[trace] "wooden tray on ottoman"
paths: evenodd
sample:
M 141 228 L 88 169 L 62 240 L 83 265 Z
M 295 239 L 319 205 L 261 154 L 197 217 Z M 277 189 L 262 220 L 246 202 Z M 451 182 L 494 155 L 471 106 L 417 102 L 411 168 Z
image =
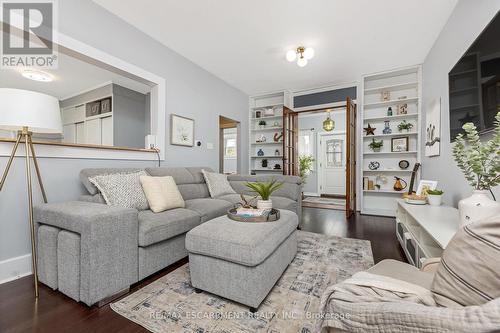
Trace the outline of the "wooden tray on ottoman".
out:
M 277 209 L 272 208 L 270 213 L 267 215 L 252 217 L 246 217 L 239 215 L 235 214 L 237 213 L 237 208 L 233 208 L 229 210 L 228 209 L 227 216 L 228 218 L 235 221 L 242 222 L 272 222 L 276 221 L 280 219 L 280 211 Z

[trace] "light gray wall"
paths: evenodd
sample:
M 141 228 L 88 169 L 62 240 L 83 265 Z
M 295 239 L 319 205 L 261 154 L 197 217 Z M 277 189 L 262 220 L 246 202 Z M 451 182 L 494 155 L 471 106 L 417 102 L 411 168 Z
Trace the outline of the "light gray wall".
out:
M 299 129 L 301 130 L 310 129 L 314 128 L 314 156 L 315 160 L 314 165 L 314 169 L 307 178 L 306 182 L 303 187 L 303 192 L 308 193 L 317 193 L 319 192 L 317 176 L 318 166 L 318 156 L 317 143 L 318 133 L 324 132 L 322 123 L 327 118 L 327 113 L 322 113 L 312 116 L 299 116 Z M 346 124 L 345 111 L 337 111 L 331 113 L 331 119 L 335 121 L 335 128 L 332 134 L 334 134 L 337 132 L 341 132 L 346 130 Z
M 145 148 L 145 135 L 151 133 L 146 131 L 146 120 L 150 117 L 145 115 L 151 111 L 146 109 L 146 100 L 149 96 L 113 83 L 113 145 L 119 147 Z
M 195 119 L 195 127 L 196 139 L 202 140 L 203 148 L 188 148 L 168 145 L 166 149 L 166 160 L 162 165 L 171 166 L 186 166 L 207 165 L 218 171 L 219 156 L 218 151 L 218 124 L 219 114 L 241 122 L 241 156 L 248 156 L 248 96 L 219 79 L 116 17 L 89 0 L 59 0 L 59 24 L 61 32 L 69 36 L 165 78 L 166 84 L 167 140 L 168 144 L 170 113 L 176 113 Z M 27 216 L 26 181 L 23 173 L 24 167 L 22 158 L 16 158 L 4 189 L 0 193 L 0 261 L 30 253 L 30 245 Z M 154 162 L 45 158 L 40 160 L 40 166 L 49 198 L 51 202 L 75 199 L 84 191 L 78 179 L 79 169 L 91 167 L 126 167 L 155 166 Z M 7 157 L 0 157 L 0 171 L 3 171 L 7 161 Z M 242 172 L 248 172 L 248 162 L 242 158 Z M 214 143 L 215 150 L 206 150 L 206 142 Z M 41 202 L 39 194 L 35 185 L 36 196 L 34 202 Z
M 459 200 L 470 195 L 471 189 L 453 159 L 452 152 L 452 145 L 450 141 L 449 111 L 448 73 L 494 16 L 500 9 L 500 0 L 483 0 L 479 1 L 467 0 L 460 0 L 438 38 L 423 63 L 423 99 L 422 108 L 424 117 L 423 124 L 425 124 L 425 111 L 435 99 L 441 97 L 441 129 L 442 133 L 441 154 L 437 157 L 425 157 L 424 148 L 422 152 L 422 178 L 439 181 L 438 186 L 445 191 L 444 200 L 445 204 L 457 206 Z M 422 135 L 422 148 L 425 147 L 425 135 Z M 497 188 L 495 193 L 500 193 Z

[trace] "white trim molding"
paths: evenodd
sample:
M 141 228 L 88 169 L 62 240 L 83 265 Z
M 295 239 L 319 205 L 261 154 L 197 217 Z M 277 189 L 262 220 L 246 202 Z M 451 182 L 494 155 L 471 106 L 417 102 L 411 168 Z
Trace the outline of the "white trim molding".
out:
M 0 284 L 6 283 L 32 274 L 31 254 L 27 254 L 22 256 L 11 258 L 0 262 Z

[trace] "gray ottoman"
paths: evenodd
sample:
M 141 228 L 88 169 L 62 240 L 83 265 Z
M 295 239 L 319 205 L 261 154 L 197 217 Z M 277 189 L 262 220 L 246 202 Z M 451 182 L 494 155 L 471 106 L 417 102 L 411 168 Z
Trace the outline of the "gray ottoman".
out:
M 236 222 L 224 216 L 210 220 L 188 232 L 186 238 L 186 248 L 189 253 L 189 264 L 192 286 L 198 289 L 206 291 L 249 306 L 252 311 L 256 310 L 296 255 L 297 249 L 297 242 L 296 231 L 298 224 L 298 218 L 295 213 L 287 210 L 281 210 L 281 219 L 275 222 L 257 223 Z

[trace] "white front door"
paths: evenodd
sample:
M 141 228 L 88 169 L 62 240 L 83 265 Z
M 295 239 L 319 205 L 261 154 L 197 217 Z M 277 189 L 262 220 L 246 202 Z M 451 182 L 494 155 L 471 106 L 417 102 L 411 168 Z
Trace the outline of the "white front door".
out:
M 345 174 L 346 170 L 346 151 L 345 134 L 327 134 L 329 135 L 320 134 L 319 161 L 319 184 L 320 194 L 345 195 L 346 191 L 346 178 Z

